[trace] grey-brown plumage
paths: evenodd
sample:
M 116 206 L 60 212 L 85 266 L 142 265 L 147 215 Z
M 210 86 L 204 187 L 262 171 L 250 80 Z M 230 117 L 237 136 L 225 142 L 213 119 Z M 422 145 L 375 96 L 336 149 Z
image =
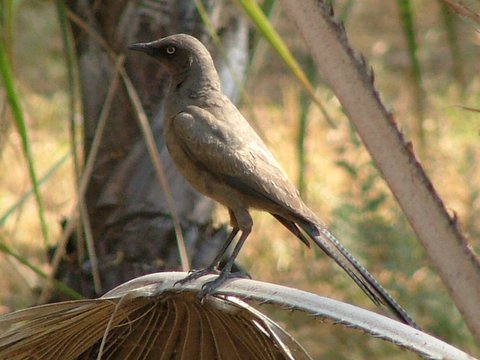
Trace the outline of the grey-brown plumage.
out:
M 166 145 L 179 171 L 198 191 L 221 203 L 228 208 L 233 229 L 225 244 L 209 268 L 191 273 L 186 281 L 214 272 L 226 250 L 239 231 L 241 235 L 239 240 L 221 273 L 216 279 L 204 285 L 204 293 L 208 293 L 226 281 L 231 275 L 231 267 L 243 244 L 251 231 L 253 223 L 249 210 L 256 209 L 269 212 L 304 243 L 309 246 L 307 237 L 313 241 L 344 270 L 370 298 L 376 305 L 384 305 L 404 323 L 415 325 L 409 316 L 361 265 L 353 257 L 323 225 L 301 199 L 298 192 L 260 138 L 229 99 L 221 92 L 219 78 L 208 50 L 194 37 L 183 34 L 177 34 L 153 42 L 133 44 L 130 49 L 142 51 L 150 55 L 160 62 L 171 75 L 171 82 L 165 105 L 164 130 Z

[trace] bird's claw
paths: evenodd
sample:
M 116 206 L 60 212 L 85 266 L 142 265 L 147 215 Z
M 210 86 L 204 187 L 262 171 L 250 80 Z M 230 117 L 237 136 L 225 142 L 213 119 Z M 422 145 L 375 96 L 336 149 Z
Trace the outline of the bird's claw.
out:
M 218 277 L 213 280 L 207 282 L 203 284 L 201 290 L 198 295 L 199 298 L 202 299 L 206 296 L 209 295 L 222 285 L 231 280 L 237 278 L 246 278 L 251 279 L 250 275 L 244 272 L 237 272 L 233 273 L 229 272 L 221 272 Z
M 195 280 L 206 275 L 215 274 L 219 274 L 219 272 L 216 268 L 206 267 L 208 268 L 198 270 L 194 270 L 190 271 L 188 275 L 184 278 L 180 280 L 176 281 L 174 285 L 178 285 L 176 284 L 182 285 L 184 284 Z

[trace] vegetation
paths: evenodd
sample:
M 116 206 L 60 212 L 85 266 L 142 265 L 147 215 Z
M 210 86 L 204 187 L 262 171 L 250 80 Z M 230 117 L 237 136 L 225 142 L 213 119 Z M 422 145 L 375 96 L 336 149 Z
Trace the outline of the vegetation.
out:
M 319 80 L 316 94 L 337 126 L 330 126 L 317 106 L 311 102 L 280 59 L 269 48 L 251 68 L 255 73 L 246 84 L 241 109 L 252 121 L 292 179 L 298 179 L 307 202 L 338 236 L 405 308 L 426 331 L 470 353 L 478 355 L 480 350 L 418 243 L 405 218 L 329 89 Z M 434 0 L 376 2 L 372 0 L 357 2 L 335 1 L 336 14 L 344 20 L 351 44 L 363 54 L 374 69 L 376 87 L 398 122 L 447 207 L 457 218 L 473 249 L 480 250 L 480 185 L 479 114 L 466 108 L 478 109 L 480 102 L 478 24 L 454 14 Z M 54 2 L 32 1 L 3 1 L 1 19 L 3 28 L 1 41 L 13 72 L 13 81 L 21 108 L 38 184 L 42 207 L 37 207 L 31 180 L 31 171 L 23 153 L 21 133 L 14 127 L 5 126 L 16 114 L 6 105 L 4 88 L 0 88 L 0 129 L 6 129 L 0 137 L 0 269 L 1 274 L 0 314 L 34 304 L 44 283 L 40 272 L 48 273 L 47 248 L 60 238 L 62 218 L 69 215 L 74 202 L 75 175 L 70 154 L 69 117 L 69 76 L 63 49 L 62 32 Z M 286 285 L 325 295 L 371 309 L 372 305 L 356 287 L 323 256 L 306 249 L 268 215 L 256 213 L 253 233 L 242 252 L 240 262 L 257 279 Z M 353 331 L 347 332 L 330 324 L 319 324 L 301 317 L 278 314 L 273 314 L 315 357 L 356 358 L 377 358 L 388 354 L 390 358 L 405 359 L 405 353 L 391 354 L 392 347 Z M 295 58 L 309 68 L 308 52 L 295 30 L 281 16 L 272 18 L 273 24 L 288 45 Z M 216 218 L 219 223 L 228 219 L 223 209 L 218 209 Z M 42 222 L 43 216 L 48 230 L 48 241 Z M 309 79 L 315 78 L 314 70 L 307 71 Z M 464 1 L 473 7 L 479 3 Z

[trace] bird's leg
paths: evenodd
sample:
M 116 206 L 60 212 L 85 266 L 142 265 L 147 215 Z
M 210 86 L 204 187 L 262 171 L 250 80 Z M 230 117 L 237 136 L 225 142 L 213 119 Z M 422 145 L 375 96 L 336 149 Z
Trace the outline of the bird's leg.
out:
M 210 293 L 230 279 L 237 277 L 243 277 L 248 275 L 241 273 L 232 273 L 231 270 L 236 258 L 238 255 L 245 241 L 251 232 L 251 228 L 246 229 L 248 230 L 243 230 L 240 238 L 232 253 L 227 262 L 221 271 L 219 276 L 215 279 L 204 284 L 200 293 L 199 292 L 199 297 L 202 298 Z
M 210 265 L 203 269 L 195 270 L 191 271 L 187 277 L 176 282 L 175 284 L 183 284 L 192 281 L 201 277 L 209 274 L 218 273 L 218 265 L 220 262 L 226 251 L 239 231 L 239 227 L 234 227 L 224 243 L 222 247 Z

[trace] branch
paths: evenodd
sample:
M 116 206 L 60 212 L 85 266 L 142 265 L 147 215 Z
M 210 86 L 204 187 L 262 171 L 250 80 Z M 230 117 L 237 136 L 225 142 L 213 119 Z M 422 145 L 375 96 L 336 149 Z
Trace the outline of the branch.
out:
M 480 302 L 480 266 L 459 230 L 456 219 L 449 216 L 444 205 L 414 154 L 410 143 L 406 143 L 391 114 L 386 110 L 373 86 L 373 73 L 367 69 L 364 60 L 358 57 L 349 45 L 344 28 L 334 20 L 332 11 L 320 0 L 305 0 L 297 2 L 282 0 L 285 12 L 298 27 L 312 53 L 320 74 L 329 84 L 341 103 L 383 177 L 393 193 L 430 258 L 471 331 L 480 341 L 480 312 L 477 307 Z

